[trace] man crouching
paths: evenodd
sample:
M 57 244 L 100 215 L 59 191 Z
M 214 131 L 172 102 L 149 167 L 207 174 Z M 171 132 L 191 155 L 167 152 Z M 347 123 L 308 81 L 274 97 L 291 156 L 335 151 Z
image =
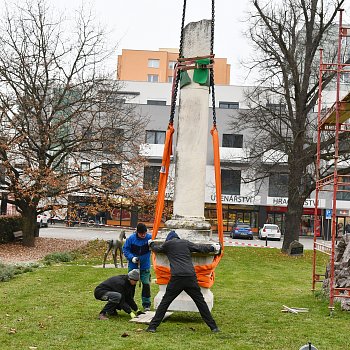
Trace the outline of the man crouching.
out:
M 126 275 L 120 275 L 111 277 L 100 284 L 95 288 L 94 295 L 96 299 L 108 302 L 101 311 L 99 315 L 99 320 L 108 320 L 108 316 L 117 316 L 117 310 L 123 310 L 132 318 L 143 313 L 138 308 L 134 300 L 135 287 L 140 277 L 139 270 L 137 269 L 133 269 Z

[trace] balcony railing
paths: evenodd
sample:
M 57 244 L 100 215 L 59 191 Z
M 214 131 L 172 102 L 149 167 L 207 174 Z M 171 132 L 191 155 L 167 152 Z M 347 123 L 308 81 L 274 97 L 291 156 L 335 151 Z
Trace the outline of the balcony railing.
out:
M 261 162 L 266 164 L 283 163 L 287 163 L 288 161 L 288 156 L 283 151 L 275 150 L 269 150 L 265 152 L 264 153 L 262 156 Z
M 140 155 L 149 158 L 158 159 L 162 159 L 164 147 L 164 144 L 141 144 L 140 147 Z
M 249 153 L 248 149 L 244 148 L 238 148 L 220 147 L 220 158 L 221 162 L 233 162 L 244 163 L 248 162 Z

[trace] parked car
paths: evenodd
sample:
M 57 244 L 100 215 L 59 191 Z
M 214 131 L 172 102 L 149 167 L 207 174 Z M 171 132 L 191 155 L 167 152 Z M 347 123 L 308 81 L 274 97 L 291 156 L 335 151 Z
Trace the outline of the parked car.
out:
M 253 239 L 253 233 L 251 228 L 248 224 L 242 223 L 238 223 L 234 224 L 230 233 L 230 237 L 235 238 L 247 238 L 251 240 Z
M 37 217 L 37 226 L 40 227 L 48 227 L 48 221 L 50 217 L 47 213 L 43 212 L 45 213 L 38 214 Z
M 275 239 L 280 241 L 281 239 L 281 231 L 278 225 L 272 224 L 264 224 L 264 225 L 259 231 L 259 236 L 258 234 L 259 239 Z

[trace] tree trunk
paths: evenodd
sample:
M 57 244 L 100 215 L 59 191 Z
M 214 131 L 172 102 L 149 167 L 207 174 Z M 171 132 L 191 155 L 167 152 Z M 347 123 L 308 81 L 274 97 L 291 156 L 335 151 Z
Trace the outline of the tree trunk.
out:
M 282 248 L 282 252 L 287 252 L 292 241 L 299 240 L 299 238 L 305 195 L 302 191 L 302 180 L 304 172 L 305 172 L 302 157 L 297 157 L 289 156 L 289 171 L 288 194 L 288 204 L 286 216 L 285 231 Z M 302 154 L 303 146 L 303 138 L 299 138 L 295 144 L 295 148 L 293 154 L 298 155 Z
M 36 214 L 36 208 L 27 208 L 22 214 L 23 225 L 22 229 L 23 233 L 23 245 L 30 247 L 33 247 L 35 242 L 35 237 L 38 236 L 38 231 L 39 229 L 37 225 Z

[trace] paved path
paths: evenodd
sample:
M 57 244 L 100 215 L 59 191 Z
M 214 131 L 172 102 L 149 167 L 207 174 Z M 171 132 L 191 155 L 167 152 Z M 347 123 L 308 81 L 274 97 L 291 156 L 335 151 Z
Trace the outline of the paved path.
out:
M 93 240 L 97 239 L 106 240 L 114 239 L 118 238 L 121 228 L 109 227 L 67 227 L 61 224 L 54 225 L 49 225 L 49 228 L 40 228 L 40 237 L 57 238 L 81 240 Z M 249 240 L 241 239 L 232 239 L 226 233 L 224 241 L 226 246 L 235 246 L 262 247 L 266 248 L 266 242 L 258 239 Z M 300 237 L 300 241 L 304 246 L 304 250 L 311 250 L 313 247 L 313 241 L 312 237 Z M 267 248 L 281 248 L 283 240 L 279 241 L 267 241 Z M 126 229 L 126 236 L 128 237 L 133 231 L 132 229 Z M 214 235 L 212 239 L 216 241 L 217 235 Z M 324 243 L 324 240 L 318 240 L 319 243 Z M 325 244 L 330 245 L 326 240 Z

